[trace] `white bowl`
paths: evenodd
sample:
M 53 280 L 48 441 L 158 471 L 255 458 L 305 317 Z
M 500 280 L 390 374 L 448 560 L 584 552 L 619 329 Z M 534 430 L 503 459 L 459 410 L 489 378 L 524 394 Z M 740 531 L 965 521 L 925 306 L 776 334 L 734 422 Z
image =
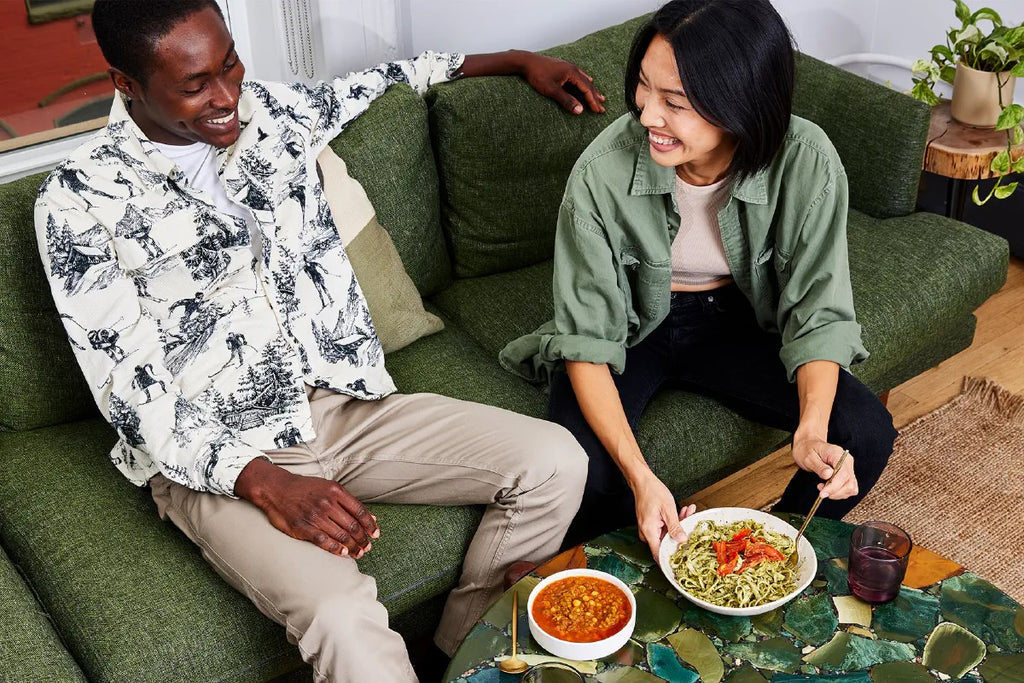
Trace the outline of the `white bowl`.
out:
M 569 569 L 551 575 L 543 580 L 534 587 L 527 602 L 527 611 L 531 635 L 537 644 L 553 655 L 572 660 L 586 660 L 599 659 L 612 654 L 624 646 L 631 636 L 636 623 L 636 602 L 633 593 L 623 581 L 608 573 L 589 569 Z M 562 640 L 544 631 L 536 622 L 533 615 L 533 604 L 540 591 L 553 582 L 574 576 L 587 576 L 602 579 L 616 586 L 625 594 L 631 607 L 631 614 L 629 620 L 621 630 L 602 640 L 582 643 Z
M 798 550 L 797 585 L 796 589 L 783 597 L 763 605 L 741 608 L 726 607 L 713 604 L 700 599 L 687 592 L 678 582 L 671 568 L 670 559 L 680 544 L 667 535 L 660 546 L 659 557 L 659 565 L 662 571 L 671 584 L 690 601 L 703 608 L 716 613 L 737 616 L 752 616 L 770 611 L 786 603 L 801 593 L 813 580 L 817 571 L 817 559 L 812 546 L 805 536 L 800 538 Z M 709 520 L 719 524 L 728 524 L 739 521 L 752 520 L 763 524 L 765 528 L 795 538 L 798 530 L 775 516 L 761 511 L 745 508 L 725 507 L 709 509 L 692 515 L 681 521 L 682 528 L 689 534 L 694 530 L 699 522 Z

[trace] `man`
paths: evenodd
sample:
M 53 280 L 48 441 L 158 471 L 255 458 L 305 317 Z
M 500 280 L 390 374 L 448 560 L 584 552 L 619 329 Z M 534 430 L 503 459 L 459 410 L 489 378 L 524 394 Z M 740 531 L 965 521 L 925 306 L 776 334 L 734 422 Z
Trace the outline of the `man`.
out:
M 419 91 L 455 76 L 516 73 L 578 114 L 584 107 L 562 87 L 574 84 L 591 110 L 602 111 L 602 97 L 572 64 L 521 52 L 468 56 L 429 53 L 311 87 L 248 81 L 214 0 L 96 0 L 92 23 L 118 93 L 106 128 L 63 162 L 41 189 L 35 212 L 39 245 L 55 298 L 96 401 L 121 438 L 110 457 L 135 485 L 150 484 L 159 510 L 195 542 L 213 567 L 271 618 L 283 624 L 320 680 L 394 681 L 415 679 L 401 637 L 388 629 L 386 609 L 376 601 L 375 583 L 355 566 L 381 532 L 362 501 L 488 505 L 436 634 L 437 645 L 450 654 L 501 589 L 502 575 L 515 559 L 539 561 L 555 553 L 580 500 L 587 460 L 568 432 L 545 422 L 490 407 L 431 395 L 397 395 L 358 284 L 348 262 L 312 163 L 324 146 L 391 84 L 403 80 Z M 117 324 L 119 355 L 77 339 L 84 330 L 113 329 Z M 242 338 L 247 352 L 232 363 Z M 127 223 L 146 225 L 144 232 L 125 229 Z

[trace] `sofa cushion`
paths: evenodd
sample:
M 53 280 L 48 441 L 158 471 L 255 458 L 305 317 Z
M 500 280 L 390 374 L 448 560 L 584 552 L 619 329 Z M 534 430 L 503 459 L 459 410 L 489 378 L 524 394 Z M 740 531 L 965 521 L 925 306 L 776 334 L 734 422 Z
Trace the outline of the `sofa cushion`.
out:
M 331 143 L 331 147 L 347 164 L 349 174 L 361 183 L 374 206 L 379 221 L 390 235 L 412 280 L 423 295 L 431 294 L 446 286 L 451 280 L 451 264 L 440 225 L 438 195 L 438 179 L 428 129 L 426 106 L 422 98 L 407 85 L 401 84 L 391 88 Z
M 42 609 L 6 554 L 0 549 L 0 613 L 3 617 L 0 621 L 0 668 L 3 672 L 2 679 L 8 683 L 34 683 L 45 680 L 49 683 L 84 682 L 85 677 L 63 645 Z
M 34 200 L 45 174 L 39 174 L 0 185 L 0 290 L 3 294 L 3 303 L 0 307 L 0 430 L 30 429 L 80 419 L 98 414 L 90 392 L 80 371 L 53 302 L 38 252 L 33 224 Z
M 930 121 L 930 107 L 904 94 L 805 55 L 798 55 L 793 113 L 816 122 L 826 133 L 838 151 L 848 175 L 851 207 L 875 217 L 884 218 L 909 214 L 914 210 Z
M 622 88 L 627 48 L 640 19 L 588 35 L 570 44 L 544 53 L 574 61 L 590 75 L 606 97 L 606 114 L 585 113 L 575 116 L 530 89 L 523 80 L 505 77 L 467 79 L 437 86 L 429 92 L 431 126 L 441 182 L 442 221 L 452 247 L 456 276 L 467 277 L 484 275 L 529 265 L 550 258 L 557 210 L 571 166 L 596 134 L 626 110 Z M 486 104 L 486 116 L 479 111 Z
M 929 213 L 915 213 L 905 217 L 877 220 L 857 211 L 851 211 L 849 221 L 849 252 L 856 313 L 863 328 L 863 341 L 872 356 L 854 369 L 859 378 L 880 393 L 935 365 L 950 355 L 942 339 L 947 333 L 959 337 L 966 318 L 1004 283 L 1008 265 L 1007 245 L 1001 238 L 963 223 Z M 906 360 L 913 358 L 923 365 L 906 367 Z
M 849 250 L 856 311 L 871 358 L 853 369 L 869 386 L 881 392 L 908 378 L 903 371 L 893 374 L 907 357 L 933 358 L 935 362 L 916 368 L 919 373 L 948 356 L 920 353 L 929 346 L 945 349 L 940 340 L 947 331 L 953 333 L 965 324 L 965 318 L 1000 287 L 1006 276 L 1008 256 L 1005 240 L 963 223 L 924 212 L 881 221 L 854 210 L 849 217 Z M 431 300 L 494 357 L 507 342 L 549 320 L 553 314 L 551 288 L 552 264 L 548 261 L 525 269 L 483 277 L 462 279 Z

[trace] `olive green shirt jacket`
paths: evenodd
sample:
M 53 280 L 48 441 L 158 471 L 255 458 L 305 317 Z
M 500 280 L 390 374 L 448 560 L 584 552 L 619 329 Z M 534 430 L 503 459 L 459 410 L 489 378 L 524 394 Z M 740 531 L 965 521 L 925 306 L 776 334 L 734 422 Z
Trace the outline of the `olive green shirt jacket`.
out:
M 646 129 L 629 113 L 614 121 L 590 144 L 573 167 L 559 212 L 554 250 L 554 319 L 533 332 L 509 343 L 499 354 L 503 368 L 532 381 L 546 381 L 565 359 L 608 365 L 615 374 L 625 371 L 626 349 L 639 343 L 668 316 L 671 296 L 671 246 L 680 224 L 675 195 L 675 168 L 659 166 L 650 156 Z M 847 237 L 848 186 L 844 168 L 831 142 L 817 125 L 794 115 L 780 151 L 767 169 L 732 184 L 728 201 L 718 213 L 721 234 L 733 279 L 751 302 L 761 328 L 781 335 L 781 359 L 792 382 L 798 367 L 812 360 L 831 360 L 845 368 L 868 357 L 861 341 L 861 328 L 855 317 L 848 262 Z

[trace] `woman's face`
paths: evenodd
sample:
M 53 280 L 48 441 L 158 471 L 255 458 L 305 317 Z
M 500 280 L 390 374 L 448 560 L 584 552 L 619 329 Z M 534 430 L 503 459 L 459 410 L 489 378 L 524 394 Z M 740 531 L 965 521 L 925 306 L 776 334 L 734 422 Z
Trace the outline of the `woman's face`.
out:
M 680 177 L 692 184 L 709 184 L 719 179 L 728 168 L 735 150 L 735 142 L 730 134 L 701 117 L 692 106 L 683 89 L 675 56 L 670 43 L 660 35 L 656 35 L 652 40 L 642 60 L 635 100 L 641 112 L 640 123 L 649 130 L 650 157 L 659 165 L 676 168 Z

